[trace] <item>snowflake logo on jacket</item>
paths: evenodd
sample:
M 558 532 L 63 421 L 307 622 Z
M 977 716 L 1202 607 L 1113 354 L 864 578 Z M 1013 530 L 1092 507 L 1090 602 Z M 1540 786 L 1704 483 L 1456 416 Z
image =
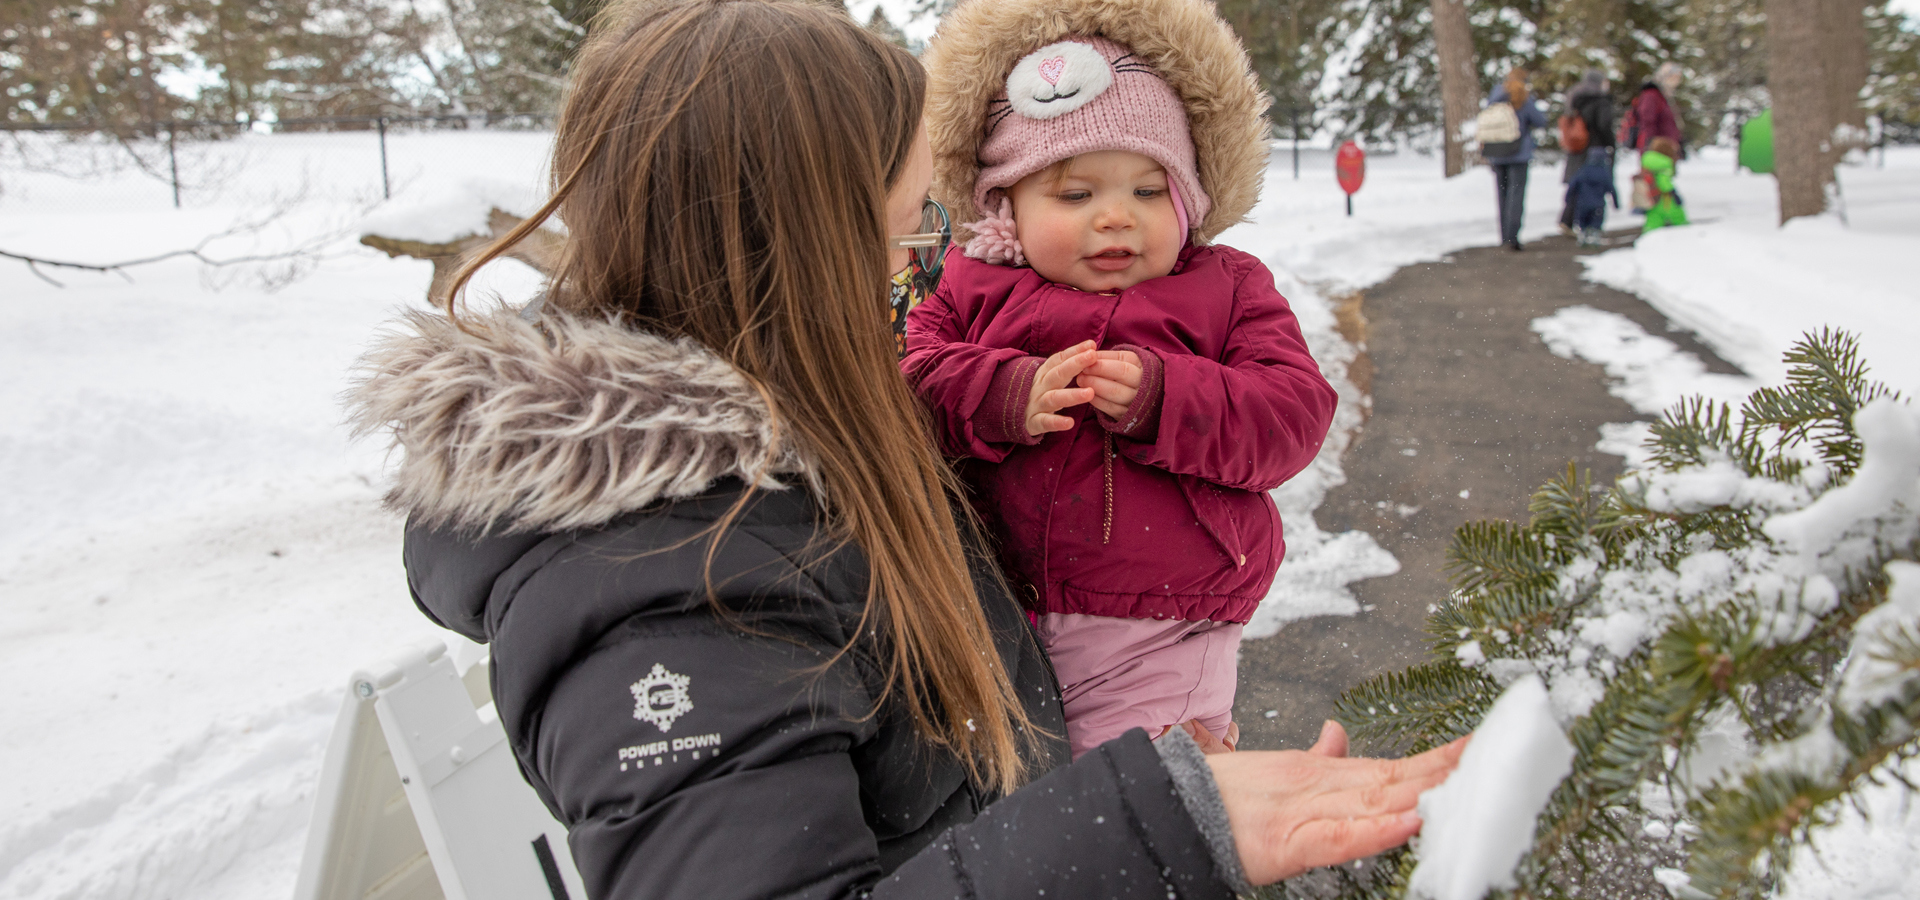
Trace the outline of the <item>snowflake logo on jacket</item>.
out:
M 633 716 L 638 720 L 653 724 L 663 732 L 667 732 L 679 717 L 692 711 L 694 707 L 689 694 L 690 676 L 674 674 L 657 662 L 648 673 L 630 686 L 636 704 Z

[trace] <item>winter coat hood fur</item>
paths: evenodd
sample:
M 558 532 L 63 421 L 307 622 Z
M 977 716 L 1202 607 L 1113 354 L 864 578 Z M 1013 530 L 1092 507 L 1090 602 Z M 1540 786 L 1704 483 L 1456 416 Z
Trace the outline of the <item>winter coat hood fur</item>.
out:
M 1179 95 L 1187 111 L 1198 164 L 1198 178 L 1214 204 L 1204 220 L 1194 225 L 1195 236 L 1203 244 L 1246 217 L 1257 201 L 1268 158 L 1267 96 L 1263 94 L 1239 40 L 1210 3 L 1198 0 L 967 0 L 944 18 L 923 59 L 929 75 L 926 115 L 935 164 L 933 195 L 954 210 L 955 222 L 977 221 L 995 211 L 976 209 L 972 201 L 987 103 L 1005 90 L 1007 77 L 1016 62 L 1036 49 L 1070 36 L 1103 36 L 1125 45 L 1149 62 Z
M 360 375 L 346 397 L 356 436 L 389 429 L 401 458 L 386 503 L 423 525 L 477 531 L 555 531 L 596 526 L 659 501 L 691 497 L 726 476 L 774 489 L 781 486 L 774 476 L 812 471 L 792 445 L 782 439 L 765 399 L 739 371 L 704 347 L 688 339 L 671 340 L 625 327 L 617 322 L 573 317 L 548 310 L 536 325 L 504 309 L 492 315 L 467 317 L 460 326 L 439 313 L 410 312 L 359 361 Z

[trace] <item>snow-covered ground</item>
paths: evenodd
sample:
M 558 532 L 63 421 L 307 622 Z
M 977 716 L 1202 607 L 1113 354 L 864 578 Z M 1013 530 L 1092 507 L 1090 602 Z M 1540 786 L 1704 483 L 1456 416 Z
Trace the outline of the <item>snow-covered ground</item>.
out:
M 378 509 L 383 449 L 346 441 L 337 401 L 353 357 L 395 310 L 421 303 L 431 268 L 420 260 L 390 260 L 353 242 L 353 227 L 380 203 L 379 159 L 372 134 L 252 136 L 183 153 L 184 209 L 174 210 L 167 184 L 84 147 L 34 153 L 41 172 L 0 157 L 0 250 L 80 262 L 117 261 L 190 246 L 236 225 L 254 225 L 204 248 L 214 259 L 314 246 L 302 259 L 212 269 L 182 258 L 108 275 L 43 268 L 58 288 L 11 259 L 0 267 L 0 497 L 0 677 L 15 687 L 0 700 L 0 810 L 0 898 L 281 897 L 291 890 L 327 728 L 351 671 L 440 634 L 409 604 L 398 558 L 399 523 Z M 1338 377 L 1355 351 L 1338 338 L 1328 298 L 1378 281 L 1400 266 L 1495 240 L 1491 181 L 1483 171 L 1444 181 L 1432 157 L 1377 156 L 1349 219 L 1324 150 L 1305 153 L 1298 182 L 1282 148 L 1254 220 L 1221 238 L 1268 260 L 1324 363 Z M 1687 278 L 1745 278 L 1745 263 L 1738 234 L 1767 244 L 1766 260 L 1814 280 L 1883 291 L 1879 304 L 1843 308 L 1824 296 L 1795 307 L 1807 322 L 1889 333 L 1914 321 L 1915 293 L 1881 270 L 1860 276 L 1875 253 L 1847 255 L 1850 236 L 1871 235 L 1894 261 L 1920 244 L 1920 195 L 1920 152 L 1893 152 L 1887 168 L 1844 171 L 1854 228 L 1843 233 L 1818 223 L 1779 235 L 1761 227 L 1774 199 L 1770 180 L 1732 175 L 1712 154 L 1681 174 L 1696 217 L 1718 221 L 1600 257 L 1594 275 L 1697 304 L 1740 293 L 1689 289 Z M 1264 628 L 1306 615 L 1354 611 L 1343 585 L 1397 565 L 1365 535 L 1320 533 L 1310 513 L 1339 476 L 1337 440 L 1304 478 L 1282 490 L 1292 554 Z M 538 190 L 547 137 L 529 133 L 393 134 L 390 161 L 398 205 L 437 195 L 466 179 L 504 180 L 510 190 Z M 1570 329 L 1566 352 L 1602 361 L 1649 405 L 1712 379 L 1661 353 L 1658 337 L 1616 332 L 1610 350 L 1591 322 Z M 1749 334 L 1706 338 L 1743 367 L 1804 327 L 1783 312 Z M 1530 187 L 1527 238 L 1550 232 L 1559 203 L 1556 171 L 1540 167 Z M 527 291 L 526 271 L 503 271 L 493 284 L 508 299 Z M 1699 328 L 1748 315 L 1747 309 L 1698 312 Z M 1345 387 L 1344 424 L 1357 423 L 1361 398 Z M 1695 240 L 1664 263 L 1660 247 Z M 1794 253 L 1799 240 L 1833 251 Z M 1757 361 L 1749 375 L 1775 377 Z

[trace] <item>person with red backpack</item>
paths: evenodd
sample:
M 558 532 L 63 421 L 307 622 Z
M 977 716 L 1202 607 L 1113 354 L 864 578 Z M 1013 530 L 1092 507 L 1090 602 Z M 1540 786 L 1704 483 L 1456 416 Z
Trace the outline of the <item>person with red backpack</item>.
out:
M 1597 69 L 1588 69 L 1580 81 L 1568 92 L 1565 112 L 1560 117 L 1558 123 L 1561 148 L 1565 154 L 1562 183 L 1571 185 L 1574 178 L 1589 162 L 1589 153 L 1602 158 L 1608 167 L 1607 182 L 1612 183 L 1611 167 L 1613 158 L 1615 110 L 1606 76 Z M 1569 194 L 1559 217 L 1562 234 L 1576 236 L 1575 206 Z

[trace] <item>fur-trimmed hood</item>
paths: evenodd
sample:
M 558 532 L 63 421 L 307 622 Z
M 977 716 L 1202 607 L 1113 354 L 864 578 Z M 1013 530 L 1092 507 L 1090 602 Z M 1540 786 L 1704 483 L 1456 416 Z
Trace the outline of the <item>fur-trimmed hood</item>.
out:
M 554 531 L 597 526 L 660 500 L 690 497 L 726 476 L 773 489 L 781 486 L 774 476 L 814 471 L 788 441 L 782 441 L 765 399 L 739 371 L 698 343 L 634 331 L 612 321 L 570 317 L 549 309 L 535 326 L 510 310 L 463 319 L 464 329 L 439 313 L 410 312 L 360 360 L 358 377 L 345 398 L 356 436 L 390 430 L 400 459 L 386 503 L 423 525 L 482 531 Z
M 1018 60 L 1043 46 L 1070 36 L 1103 36 L 1123 44 L 1150 63 L 1175 90 L 1186 107 L 1195 148 L 1201 185 L 1213 202 L 1212 210 L 1194 228 L 1195 238 L 1203 244 L 1246 217 L 1257 201 L 1268 160 L 1268 103 L 1237 36 L 1205 0 L 966 0 L 944 18 L 923 59 L 929 74 L 927 120 L 935 167 L 933 191 L 960 223 L 985 218 L 995 211 L 977 209 L 972 202 L 985 114 L 990 99 L 1004 91 L 1008 74 Z

